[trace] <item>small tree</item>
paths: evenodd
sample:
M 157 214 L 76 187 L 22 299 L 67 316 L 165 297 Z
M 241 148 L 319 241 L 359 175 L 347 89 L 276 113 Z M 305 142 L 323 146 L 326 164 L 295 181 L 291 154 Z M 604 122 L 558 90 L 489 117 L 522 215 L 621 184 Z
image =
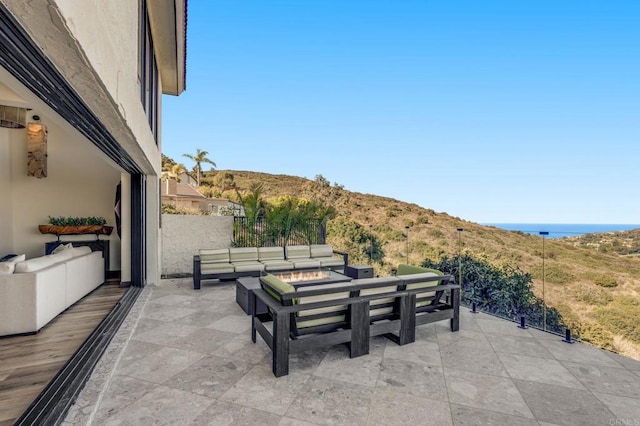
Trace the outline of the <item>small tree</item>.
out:
M 176 164 L 171 164 L 173 165 L 168 164 L 163 168 L 162 175 L 162 181 L 166 181 L 170 178 L 175 180 L 179 183 L 181 180 L 180 175 L 186 172 L 186 167 L 181 163 Z
M 350 263 L 355 263 L 364 262 L 368 259 L 371 263 L 376 262 L 381 263 L 385 255 L 381 243 L 375 236 L 375 235 L 360 224 L 349 218 L 340 216 L 329 222 L 328 227 L 328 233 L 331 237 L 331 243 L 337 248 L 349 253 Z M 373 243 L 373 254 L 371 249 Z
M 252 245 L 260 245 L 256 239 L 256 226 L 259 220 L 266 215 L 267 208 L 267 204 L 262 197 L 263 189 L 263 185 L 260 183 L 253 183 L 250 187 L 244 194 L 236 189 L 236 192 L 240 202 L 244 209 L 244 214 L 247 219 L 247 223 L 249 238 L 252 241 Z

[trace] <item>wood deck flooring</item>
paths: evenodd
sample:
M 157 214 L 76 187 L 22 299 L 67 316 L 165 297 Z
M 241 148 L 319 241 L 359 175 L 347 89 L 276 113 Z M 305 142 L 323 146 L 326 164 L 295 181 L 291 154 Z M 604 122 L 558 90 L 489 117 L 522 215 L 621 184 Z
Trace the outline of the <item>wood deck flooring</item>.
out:
M 23 413 L 97 326 L 106 316 L 126 292 L 127 288 L 120 287 L 119 281 L 111 279 L 69 308 L 34 335 L 0 338 L 0 426 L 11 425 Z

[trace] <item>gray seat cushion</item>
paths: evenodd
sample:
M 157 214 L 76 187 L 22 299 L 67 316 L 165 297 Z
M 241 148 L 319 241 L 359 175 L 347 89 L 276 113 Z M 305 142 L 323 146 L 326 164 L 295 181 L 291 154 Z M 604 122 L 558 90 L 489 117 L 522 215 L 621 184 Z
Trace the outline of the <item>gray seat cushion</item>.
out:
M 247 272 L 262 271 L 265 269 L 265 265 L 257 261 L 242 261 L 238 262 L 232 262 L 236 272 Z
M 302 269 L 319 268 L 322 266 L 321 265 L 320 261 L 313 259 L 290 259 L 289 261 L 294 265 L 294 269 Z

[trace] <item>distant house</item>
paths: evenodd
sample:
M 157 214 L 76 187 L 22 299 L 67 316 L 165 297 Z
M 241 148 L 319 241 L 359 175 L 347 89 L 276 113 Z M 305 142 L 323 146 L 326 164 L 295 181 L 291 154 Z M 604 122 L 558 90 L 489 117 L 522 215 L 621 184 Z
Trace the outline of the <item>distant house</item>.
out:
M 179 175 L 182 182 L 185 182 L 192 187 L 195 188 L 199 185 L 197 185 L 197 180 L 192 176 L 188 173 L 183 173 Z
M 180 183 L 171 177 L 162 182 L 161 191 L 161 196 L 162 204 L 169 204 L 181 209 L 190 210 L 194 212 L 208 212 L 214 215 L 243 215 L 243 210 L 241 206 L 226 199 L 206 197 L 189 184 L 188 175 L 183 174 Z

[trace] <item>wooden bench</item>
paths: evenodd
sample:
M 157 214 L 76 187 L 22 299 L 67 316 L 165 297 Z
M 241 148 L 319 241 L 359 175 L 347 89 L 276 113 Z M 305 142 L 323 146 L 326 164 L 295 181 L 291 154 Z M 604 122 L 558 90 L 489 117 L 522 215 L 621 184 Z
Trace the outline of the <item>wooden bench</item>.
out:
M 289 354 L 348 342 L 351 358 L 369 354 L 369 337 L 384 335 L 400 345 L 415 342 L 415 327 L 419 325 L 447 319 L 451 320 L 451 331 L 459 330 L 459 296 L 460 286 L 455 284 L 452 276 L 421 273 L 399 277 L 367 278 L 344 283 L 308 286 L 298 289 L 270 274 L 260 278 L 261 288 L 254 290 L 250 302 L 253 306 L 251 339 L 255 344 L 257 333 L 262 337 L 272 351 L 272 372 L 277 377 L 289 374 Z M 260 314 L 256 313 L 258 300 L 267 306 L 268 312 Z

